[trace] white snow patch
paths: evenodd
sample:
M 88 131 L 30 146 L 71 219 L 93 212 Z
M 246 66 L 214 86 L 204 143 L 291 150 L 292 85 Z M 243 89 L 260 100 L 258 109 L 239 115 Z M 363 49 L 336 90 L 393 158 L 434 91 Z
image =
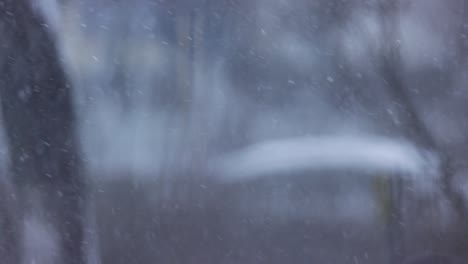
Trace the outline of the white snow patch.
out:
M 408 142 L 381 137 L 337 136 L 323 136 L 321 137 L 310 137 L 276 140 L 255 144 L 237 152 L 223 156 L 215 161 L 215 170 L 222 180 L 229 182 L 265 176 L 277 173 L 306 170 L 348 170 L 388 172 L 393 175 L 397 175 L 423 181 L 435 176 L 438 166 L 437 159 L 435 155 L 427 151 L 420 150 Z

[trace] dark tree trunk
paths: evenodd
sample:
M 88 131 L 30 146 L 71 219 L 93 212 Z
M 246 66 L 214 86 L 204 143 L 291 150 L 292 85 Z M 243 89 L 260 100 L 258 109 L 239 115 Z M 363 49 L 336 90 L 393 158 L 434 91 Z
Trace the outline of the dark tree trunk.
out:
M 422 118 L 420 112 L 412 101 L 412 97 L 404 83 L 404 77 L 402 73 L 403 68 L 398 40 L 400 36 L 399 11 L 399 1 L 391 1 L 385 0 L 381 6 L 380 15 L 383 20 L 383 54 L 380 67 L 381 72 L 389 92 L 392 98 L 399 103 L 400 108 L 409 129 L 408 134 L 409 138 L 413 139 L 418 145 L 431 149 L 436 152 L 441 156 L 441 183 L 443 191 L 450 202 L 456 214 L 463 220 L 467 218 L 468 214 L 468 209 L 462 196 L 456 189 L 453 182 L 454 173 L 453 160 L 449 151 L 437 142 L 433 135 L 431 130 Z
M 23 215 L 27 209 L 29 188 L 41 193 L 41 202 L 46 209 L 45 213 L 55 225 L 60 237 L 61 252 L 65 263 L 84 263 L 84 255 L 82 251 L 84 206 L 84 180 L 80 172 L 80 165 L 75 127 L 75 118 L 72 107 L 71 89 L 61 63 L 51 30 L 41 17 L 32 9 L 27 0 L 5 0 L 0 2 L 0 89 L 1 105 L 10 153 L 10 164 L 14 182 L 17 188 L 20 202 L 19 214 Z
M 430 149 L 438 153 L 442 158 L 440 167 L 441 173 L 441 184 L 444 192 L 460 219 L 464 220 L 467 216 L 467 208 L 462 196 L 456 189 L 453 183 L 454 170 L 453 169 L 453 160 L 449 153 L 434 137 L 430 129 L 421 117 L 421 113 L 412 100 L 412 97 L 404 83 L 403 66 L 400 50 L 400 45 L 398 41 L 401 35 L 399 19 L 400 5 L 400 1 L 392 0 L 385 0 L 380 4 L 379 15 L 382 20 L 382 27 L 383 31 L 382 39 L 383 41 L 380 67 L 380 71 L 390 95 L 394 100 L 399 103 L 400 110 L 405 119 L 408 129 L 407 133 L 409 137 L 419 145 Z M 403 218 L 399 209 L 395 214 L 396 215 L 394 227 L 396 235 L 392 236 L 390 240 L 395 240 L 391 244 L 403 243 L 404 238 L 403 227 L 398 224 L 398 218 Z M 394 259 L 400 258 L 405 254 L 397 253 L 399 254 L 392 253 Z M 399 251 L 404 249 L 399 247 L 393 246 L 393 251 Z M 401 187 L 399 192 L 403 192 L 402 185 Z

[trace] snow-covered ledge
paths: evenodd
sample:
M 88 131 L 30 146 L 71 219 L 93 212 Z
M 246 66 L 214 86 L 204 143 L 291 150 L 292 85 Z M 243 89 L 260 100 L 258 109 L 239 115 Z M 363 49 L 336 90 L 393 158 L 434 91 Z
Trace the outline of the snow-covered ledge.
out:
M 381 172 L 378 174 L 388 176 L 397 175 L 417 181 L 427 181 L 436 177 L 439 163 L 436 155 L 426 150 L 420 149 L 411 143 L 406 141 L 384 137 L 372 136 L 349 136 L 338 135 L 334 136 L 305 137 L 275 140 L 258 143 L 232 153 L 217 158 L 213 163 L 216 174 L 225 182 L 235 182 L 241 180 L 246 180 L 278 173 L 308 170 L 349 170 L 371 172 Z

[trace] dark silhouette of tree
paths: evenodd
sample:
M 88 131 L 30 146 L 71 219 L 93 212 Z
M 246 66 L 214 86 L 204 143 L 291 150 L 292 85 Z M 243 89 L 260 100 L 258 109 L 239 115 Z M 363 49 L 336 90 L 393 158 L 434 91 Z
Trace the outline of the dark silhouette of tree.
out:
M 60 237 L 60 241 L 63 263 L 84 263 L 84 255 L 82 251 L 85 183 L 80 171 L 78 143 L 75 131 L 76 120 L 72 107 L 71 88 L 61 63 L 51 28 L 31 6 L 27 0 L 5 0 L 0 2 L 0 82 L 1 105 L 10 153 L 10 166 L 19 199 L 18 213 L 21 218 L 30 208 L 31 193 L 38 193 L 47 218 L 54 224 Z M 16 258 L 12 263 L 20 263 L 19 243 Z M 17 227 L 17 237 L 21 237 L 21 226 Z

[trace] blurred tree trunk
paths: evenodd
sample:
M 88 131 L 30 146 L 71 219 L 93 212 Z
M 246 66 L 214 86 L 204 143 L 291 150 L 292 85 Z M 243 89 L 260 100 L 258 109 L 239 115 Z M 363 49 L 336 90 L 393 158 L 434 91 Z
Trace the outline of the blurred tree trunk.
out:
M 84 179 L 81 174 L 75 116 L 72 108 L 71 87 L 67 80 L 54 40 L 53 32 L 44 20 L 32 9 L 27 0 L 6 0 L 0 2 L 0 59 L 0 87 L 1 105 L 10 153 L 10 167 L 17 190 L 19 199 L 18 213 L 22 218 L 28 213 L 30 190 L 34 190 L 40 193 L 42 206 L 46 210 L 45 215 L 54 225 L 59 235 L 63 263 L 85 263 L 84 254 L 82 249 L 83 235 L 83 223 L 85 202 L 84 197 Z M 17 235 L 21 236 L 21 225 Z
M 400 36 L 401 36 L 399 19 L 401 15 L 401 1 L 383 0 L 379 6 L 379 16 L 382 20 L 382 46 L 379 69 L 389 93 L 393 100 L 399 104 L 400 110 L 408 130 L 408 137 L 415 141 L 419 145 L 431 149 L 436 152 L 441 156 L 441 175 L 442 187 L 454 210 L 461 219 L 466 219 L 467 213 L 467 209 L 462 196 L 453 186 L 453 180 L 454 170 L 452 157 L 450 157 L 449 152 L 440 145 L 434 137 L 431 130 L 422 118 L 420 112 L 412 100 L 412 96 L 404 83 L 403 66 L 400 50 Z M 402 234 L 398 223 L 399 219 L 395 219 L 396 223 L 393 225 L 397 228 L 393 232 Z M 403 240 L 403 237 L 392 236 L 390 240 Z M 404 188 L 402 187 L 391 187 L 393 188 Z M 396 215 L 400 215 L 397 210 Z M 403 190 L 398 190 L 397 193 Z
M 18 207 L 16 196 L 14 192 L 14 188 L 10 184 L 9 179 L 2 178 L 4 179 L 0 179 L 0 258 L 3 263 L 18 263 L 18 259 L 19 254 L 18 250 L 19 240 L 17 225 L 18 220 L 15 211 Z
M 453 167 L 453 159 L 450 155 L 449 151 L 439 144 L 432 134 L 431 130 L 423 120 L 419 111 L 411 99 L 412 97 L 404 83 L 403 68 L 400 51 L 400 27 L 399 18 L 400 6 L 399 1 L 392 1 L 384 0 L 380 7 L 380 14 L 382 18 L 383 34 L 382 42 L 383 46 L 382 58 L 380 68 L 382 76 L 390 94 L 395 101 L 399 103 L 400 110 L 406 120 L 406 124 L 409 129 L 408 136 L 421 146 L 424 146 L 433 150 L 441 156 L 441 181 L 443 190 L 450 202 L 454 210 L 460 219 L 466 219 L 468 211 L 461 193 L 459 193 L 453 185 L 454 168 Z

